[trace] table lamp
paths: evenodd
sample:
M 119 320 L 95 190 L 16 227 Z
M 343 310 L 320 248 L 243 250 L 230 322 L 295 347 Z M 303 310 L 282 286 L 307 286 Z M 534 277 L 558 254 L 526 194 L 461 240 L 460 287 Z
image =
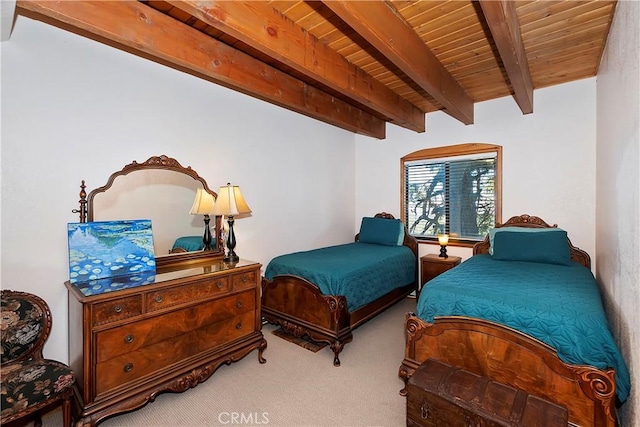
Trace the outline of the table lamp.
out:
M 227 256 L 224 259 L 224 261 L 234 263 L 240 261 L 234 250 L 236 243 L 233 227 L 234 223 L 234 216 L 239 214 L 250 213 L 251 211 L 243 197 L 238 186 L 234 186 L 229 183 L 225 186 L 221 186 L 212 212 L 216 215 L 222 215 L 227 216 L 227 220 L 229 227 L 226 245 L 228 250 Z
M 203 242 L 205 251 L 212 250 L 211 244 L 212 238 L 209 225 L 210 219 L 209 215 L 213 214 L 213 210 L 215 203 L 213 195 L 202 188 L 198 188 L 196 194 L 193 205 L 190 212 L 191 215 L 204 215 L 205 230 L 204 231 Z
M 439 257 L 447 258 L 448 257 L 446 249 L 447 243 L 448 245 L 449 235 L 447 234 L 442 234 L 438 235 L 438 241 L 441 247 Z

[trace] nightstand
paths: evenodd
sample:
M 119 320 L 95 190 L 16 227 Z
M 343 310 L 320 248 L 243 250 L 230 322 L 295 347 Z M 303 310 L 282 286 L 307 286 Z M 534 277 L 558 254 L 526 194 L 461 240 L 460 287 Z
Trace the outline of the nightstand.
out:
M 441 257 L 437 254 L 427 254 L 420 258 L 420 264 L 421 276 L 420 289 L 427 282 L 432 279 L 450 269 L 460 264 L 462 260 L 461 257 L 455 256 L 449 256 L 446 258 Z

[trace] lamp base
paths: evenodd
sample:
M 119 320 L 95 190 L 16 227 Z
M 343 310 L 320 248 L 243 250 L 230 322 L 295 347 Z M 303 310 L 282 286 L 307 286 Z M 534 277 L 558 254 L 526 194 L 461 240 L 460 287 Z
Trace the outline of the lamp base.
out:
M 229 263 L 235 263 L 239 262 L 239 258 L 236 254 L 230 255 L 232 254 L 225 256 L 223 259 L 224 262 Z
M 227 246 L 228 252 L 224 259 L 225 262 L 234 263 L 238 263 L 239 259 L 234 250 L 236 245 L 236 241 L 234 232 L 233 227 L 235 222 L 233 216 L 229 214 L 228 221 L 229 229 L 227 239 Z
M 206 251 L 211 251 L 212 249 L 211 243 L 212 241 L 212 237 L 211 235 L 209 223 L 210 223 L 210 218 L 208 214 L 205 214 L 204 217 L 205 228 L 204 233 L 203 240 L 203 250 Z
M 447 252 L 446 250 L 446 246 L 441 246 L 439 257 L 448 258 Z

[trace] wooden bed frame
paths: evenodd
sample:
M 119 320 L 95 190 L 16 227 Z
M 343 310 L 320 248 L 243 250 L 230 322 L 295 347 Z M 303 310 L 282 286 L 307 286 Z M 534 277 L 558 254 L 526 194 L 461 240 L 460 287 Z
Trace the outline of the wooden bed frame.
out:
M 417 278 L 418 246 L 416 239 L 409 235 L 405 225 L 405 234 L 403 245 L 409 247 L 416 257 L 416 276 L 414 282 L 396 289 L 374 301 L 349 313 L 346 297 L 341 295 L 323 295 L 316 285 L 300 277 L 292 275 L 279 275 L 270 280 L 262 278 L 262 316 L 269 323 L 279 325 L 286 332 L 296 337 L 308 337 L 315 342 L 327 342 L 334 353 L 334 366 L 340 366 L 339 354 L 345 345 L 353 340 L 352 331 L 359 326 L 398 302 L 417 289 L 418 282 Z M 375 215 L 375 217 L 394 219 L 393 215 L 383 212 Z M 358 234 L 354 241 L 358 241 Z
M 412 313 L 407 313 L 405 335 L 406 340 L 405 357 L 399 369 L 399 376 L 406 382 L 421 363 L 431 358 L 465 369 L 496 381 L 514 386 L 535 395 L 567 407 L 569 414 L 569 424 L 577 426 L 616 426 L 615 402 L 615 373 L 613 369 L 603 370 L 590 366 L 572 365 L 562 362 L 553 348 L 523 333 L 499 324 L 474 318 L 451 316 L 436 318 L 433 323 L 427 323 Z M 501 226 L 548 228 L 552 227 L 538 217 L 523 215 L 511 218 Z M 590 269 L 590 258 L 587 253 L 573 246 L 569 240 L 571 259 Z M 488 253 L 489 243 L 488 235 L 484 241 L 475 245 L 473 255 Z M 403 387 L 401 395 L 407 394 Z

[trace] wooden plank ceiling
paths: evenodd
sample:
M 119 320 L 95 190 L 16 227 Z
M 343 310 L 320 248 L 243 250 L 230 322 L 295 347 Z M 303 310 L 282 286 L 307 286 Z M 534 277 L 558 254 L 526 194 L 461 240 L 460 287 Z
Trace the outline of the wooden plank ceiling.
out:
M 420 133 L 426 130 L 426 113 L 442 110 L 464 124 L 474 123 L 473 103 L 513 95 L 514 107 L 526 114 L 534 111 L 533 90 L 596 75 L 615 8 L 616 1 L 584 1 L 434 0 L 418 1 L 396 0 L 353 1 L 343 0 L 311 1 L 199 1 L 195 0 L 141 1 L 81 1 L 17 0 L 17 13 L 49 23 L 350 131 L 384 139 L 386 121 Z

